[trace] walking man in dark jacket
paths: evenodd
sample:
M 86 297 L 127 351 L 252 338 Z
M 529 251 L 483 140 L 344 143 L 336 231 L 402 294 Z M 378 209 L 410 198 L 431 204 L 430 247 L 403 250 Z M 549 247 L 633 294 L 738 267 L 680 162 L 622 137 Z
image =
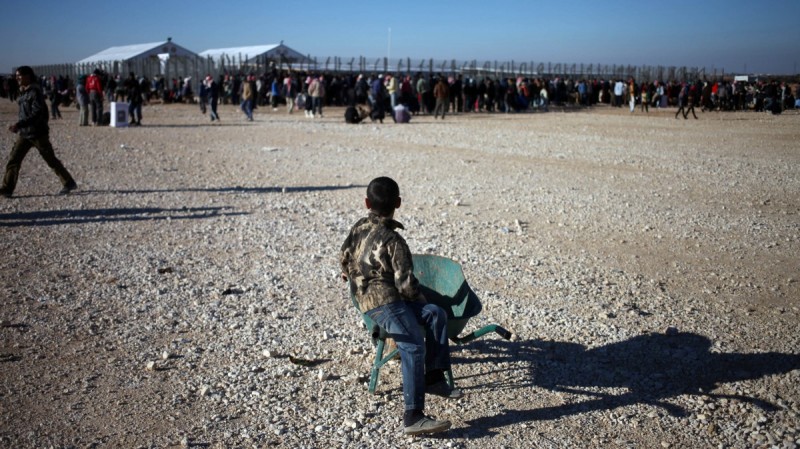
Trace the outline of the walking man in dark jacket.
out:
M 45 161 L 58 176 L 63 186 L 60 194 L 66 194 L 77 188 L 77 184 L 67 170 L 55 155 L 54 151 L 49 139 L 48 110 L 41 87 L 37 84 L 33 69 L 28 66 L 21 66 L 16 71 L 16 78 L 20 86 L 21 94 L 18 100 L 19 108 L 19 120 L 8 127 L 9 131 L 19 134 L 10 154 L 2 184 L 0 188 L 0 195 L 10 198 L 15 189 L 21 164 L 30 149 L 35 146 Z
M 124 87 L 126 91 L 129 105 L 128 109 L 129 117 L 130 126 L 141 126 L 142 110 L 142 105 L 143 101 L 142 94 L 142 90 L 139 82 L 135 77 L 134 72 L 130 72 L 128 79 L 124 82 Z

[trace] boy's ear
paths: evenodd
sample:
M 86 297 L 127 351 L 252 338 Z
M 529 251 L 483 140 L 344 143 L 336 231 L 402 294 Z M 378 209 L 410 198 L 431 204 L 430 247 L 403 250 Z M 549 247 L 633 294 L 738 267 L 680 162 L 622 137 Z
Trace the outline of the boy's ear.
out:
M 400 208 L 402 200 L 400 197 L 398 197 L 395 205 L 395 209 Z

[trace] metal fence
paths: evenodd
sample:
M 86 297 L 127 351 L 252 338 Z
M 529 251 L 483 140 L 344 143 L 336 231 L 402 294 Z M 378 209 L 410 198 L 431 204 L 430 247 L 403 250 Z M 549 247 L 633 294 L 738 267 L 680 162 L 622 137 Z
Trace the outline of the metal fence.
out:
M 260 74 L 275 70 L 287 70 L 305 72 L 348 73 L 442 74 L 447 76 L 459 74 L 470 77 L 544 77 L 620 79 L 634 78 L 638 81 L 674 81 L 703 79 L 716 80 L 726 76 L 724 70 L 707 72 L 705 68 L 665 66 L 642 66 L 607 64 L 563 63 L 525 61 L 469 61 L 403 58 L 398 59 L 357 57 L 350 58 L 330 57 L 320 58 L 308 56 L 305 62 L 292 64 L 284 61 L 240 55 L 224 55 L 218 58 L 188 57 L 174 57 L 162 62 L 157 57 L 122 61 L 110 61 L 88 64 L 65 64 L 45 65 L 33 67 L 36 73 L 43 76 L 67 76 L 73 79 L 99 68 L 112 75 L 126 76 L 130 72 L 150 78 L 163 77 L 167 79 L 192 77 L 195 81 L 209 75 L 216 77 L 221 74 Z
M 720 78 L 725 76 L 724 70 L 718 73 L 715 68 L 712 73 L 707 73 L 705 68 L 687 67 L 643 66 L 599 64 L 557 63 L 548 62 L 490 61 L 480 62 L 476 60 L 467 61 L 427 59 L 423 60 L 407 58 L 390 61 L 386 58 L 369 59 L 362 57 L 347 60 L 337 57 L 329 57 L 323 62 L 315 60 L 314 68 L 323 71 L 358 73 L 372 72 L 407 73 L 421 73 L 450 75 L 459 74 L 478 78 L 486 76 L 499 77 L 515 77 L 519 76 L 552 78 L 559 77 L 577 79 L 585 78 L 624 79 L 634 78 L 638 81 L 669 80 L 692 80 L 706 78 Z

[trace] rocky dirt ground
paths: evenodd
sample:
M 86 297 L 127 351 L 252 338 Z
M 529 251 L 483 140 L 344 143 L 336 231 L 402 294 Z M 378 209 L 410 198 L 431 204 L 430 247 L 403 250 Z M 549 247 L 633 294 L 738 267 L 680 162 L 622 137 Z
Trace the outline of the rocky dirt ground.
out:
M 73 108 L 50 126 L 57 153 L 79 183 L 77 193 L 58 197 L 59 182 L 34 151 L 25 161 L 14 198 L 0 200 L 0 446 L 10 448 L 386 448 L 590 448 L 796 448 L 800 442 L 800 255 L 800 114 L 702 113 L 699 120 L 674 120 L 674 110 L 643 113 L 604 108 L 535 114 L 416 117 L 410 125 L 378 124 L 344 125 L 342 109 L 330 108 L 318 119 L 261 108 L 251 124 L 233 106 L 221 106 L 222 124 L 213 125 L 191 105 L 148 105 L 141 128 L 79 128 Z M 428 413 L 454 421 L 453 430 L 437 437 L 402 437 L 399 365 L 392 363 L 383 370 L 376 396 L 369 394 L 365 383 L 374 349 L 338 276 L 337 252 L 351 224 L 362 215 L 365 185 L 379 174 L 397 179 L 405 202 L 397 215 L 412 251 L 447 256 L 459 261 L 485 309 L 466 329 L 497 322 L 516 334 L 510 342 L 492 335 L 453 349 L 454 372 L 467 397 L 457 401 L 429 398 Z M 3 129 L 16 118 L 16 105 L 0 99 Z M 4 162 L 15 136 L 2 130 L 0 150 Z

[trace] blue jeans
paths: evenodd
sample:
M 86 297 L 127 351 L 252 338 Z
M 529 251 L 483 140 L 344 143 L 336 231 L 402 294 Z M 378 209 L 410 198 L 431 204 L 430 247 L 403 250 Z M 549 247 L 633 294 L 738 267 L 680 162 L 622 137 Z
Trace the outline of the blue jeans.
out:
M 403 381 L 403 393 L 406 410 L 423 410 L 425 395 L 425 372 L 432 370 L 449 370 L 451 365 L 447 329 L 447 314 L 442 308 L 434 304 L 423 304 L 416 302 L 399 301 L 377 307 L 365 313 L 395 340 L 401 358 L 401 369 Z M 425 335 L 421 332 L 420 325 L 425 326 Z
M 90 104 L 91 116 L 92 123 L 96 125 L 102 121 L 103 111 L 103 100 L 101 95 L 95 91 L 89 93 Z
M 322 116 L 323 97 L 312 97 L 313 103 L 312 110 L 314 114 L 318 114 L 321 118 Z
M 218 120 L 219 120 L 219 117 L 217 113 L 217 107 L 218 101 L 217 99 L 212 97 L 210 101 L 210 113 L 211 121 Z
M 140 123 L 142 116 L 142 107 L 141 103 L 130 103 L 128 110 L 129 116 L 129 120 L 132 124 L 133 122 Z
M 253 119 L 252 111 L 253 109 L 253 100 L 244 100 L 241 105 L 241 109 L 246 115 L 248 119 L 248 120 L 252 121 Z

